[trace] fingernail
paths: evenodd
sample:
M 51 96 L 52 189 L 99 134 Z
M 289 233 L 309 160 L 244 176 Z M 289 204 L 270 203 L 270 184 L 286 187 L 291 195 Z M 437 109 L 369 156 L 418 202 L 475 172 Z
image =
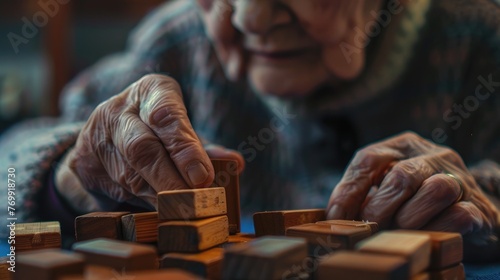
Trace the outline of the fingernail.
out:
M 335 219 L 345 219 L 345 213 L 341 208 L 340 206 L 336 205 L 335 205 L 328 211 L 327 218 L 328 219 L 332 220 Z
M 207 178 L 209 175 L 207 170 L 203 164 L 201 162 L 197 161 L 189 165 L 186 169 L 187 174 L 193 186 L 197 186 L 205 182 Z

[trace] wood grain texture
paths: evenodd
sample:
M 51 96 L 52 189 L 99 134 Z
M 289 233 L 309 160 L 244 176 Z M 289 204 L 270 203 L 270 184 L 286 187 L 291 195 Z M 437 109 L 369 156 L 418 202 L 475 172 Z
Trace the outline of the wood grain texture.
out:
M 302 262 L 307 258 L 307 246 L 306 241 L 300 238 L 294 238 L 271 236 L 266 236 L 244 243 L 236 244 L 225 249 L 222 273 L 222 279 L 234 280 L 245 279 L 294 279 L 286 277 L 293 276 L 295 266 L 300 267 Z
M 254 226 L 255 228 L 255 233 L 257 237 L 268 235 L 285 235 L 288 228 L 291 227 L 309 223 L 313 223 L 324 220 L 326 219 L 325 210 L 323 209 L 304 209 L 302 210 L 292 210 L 274 211 L 258 212 L 253 215 Z
M 61 248 L 61 237 L 60 226 L 59 222 L 37 222 L 33 223 L 22 223 L 16 224 L 15 228 L 16 238 L 16 253 L 33 250 L 53 248 Z
M 157 228 L 159 223 L 158 216 L 158 212 L 146 212 L 144 213 L 138 213 L 125 215 L 121 217 L 122 230 L 123 240 L 127 241 L 143 243 L 152 243 L 157 242 L 158 231 Z
M 85 215 L 79 216 L 75 219 L 75 229 L 76 241 L 81 241 L 99 238 L 122 239 L 122 230 L 121 217 L 125 215 L 130 214 L 129 212 L 93 212 Z
M 229 230 L 230 234 L 235 234 L 239 232 L 241 227 L 240 208 L 240 191 L 238 169 L 238 165 L 237 161 L 222 159 L 211 159 L 214 170 L 215 177 L 211 187 L 224 187 L 226 193 L 227 213 L 229 224 Z
M 431 280 L 461 280 L 466 279 L 465 276 L 465 272 L 464 267 L 462 263 L 458 264 L 458 265 L 448 268 L 437 271 L 429 271 L 430 277 Z
M 376 280 L 408 280 L 410 275 L 408 262 L 405 258 L 397 256 L 368 254 L 368 253 L 342 251 L 328 256 L 321 260 L 318 267 L 318 280 L 328 280 L 332 279 L 341 280 L 365 279 Z
M 434 270 L 438 270 L 457 265 L 462 261 L 463 257 L 463 242 L 461 234 L 457 233 L 443 232 L 427 231 L 398 230 L 394 232 L 400 232 L 419 233 L 426 234 L 430 237 L 432 249 L 431 253 L 431 257 L 429 269 Z
M 381 232 L 373 237 L 361 242 L 356 246 L 358 250 L 362 252 L 401 256 L 408 260 L 410 267 L 410 274 L 413 276 L 427 269 L 430 263 L 431 249 L 431 241 L 429 235 L 420 233 L 394 232 Z
M 192 221 L 173 221 L 161 223 L 158 227 L 158 248 L 161 253 L 176 252 L 198 252 L 222 244 L 228 240 L 228 220 L 227 216 L 220 216 L 216 217 L 208 218 Z
M 334 225 L 311 223 L 288 228 L 286 232 L 286 236 L 305 238 L 309 245 L 309 254 L 316 257 L 333 252 L 334 251 L 342 249 L 353 249 L 356 243 L 371 236 L 371 230 L 369 226 L 361 227 L 346 225 Z
M 160 262 L 160 268 L 177 268 L 188 271 L 204 278 L 213 279 L 220 279 L 221 277 L 222 262 L 224 254 L 224 250 L 221 248 L 213 248 L 202 252 L 193 254 L 181 253 L 170 253 L 162 255 Z
M 107 266 L 115 269 L 118 271 L 127 270 L 139 270 L 158 269 L 158 261 L 156 249 L 152 246 L 129 242 L 103 238 L 86 241 L 80 242 L 73 244 L 73 250 L 84 255 L 86 263 L 96 265 Z
M 166 191 L 158 193 L 158 218 L 161 220 L 186 220 L 184 221 L 223 215 L 227 214 L 226 196 L 224 187 L 218 188 L 191 189 L 181 190 Z
M 316 222 L 317 224 L 338 225 L 352 226 L 359 227 L 369 227 L 373 235 L 379 231 L 379 227 L 377 223 L 375 222 L 354 221 L 352 220 L 326 220 L 324 221 L 320 221 Z
M 52 280 L 64 275 L 82 274 L 84 270 L 84 258 L 82 255 L 67 251 L 55 249 L 43 249 L 19 254 L 16 263 L 16 272 L 12 274 L 14 280 L 24 280 L 28 279 L 47 280 Z

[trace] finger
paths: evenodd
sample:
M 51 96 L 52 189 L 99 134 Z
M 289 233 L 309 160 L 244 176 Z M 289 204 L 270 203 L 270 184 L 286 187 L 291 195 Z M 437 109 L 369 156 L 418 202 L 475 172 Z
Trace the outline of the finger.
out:
M 240 173 L 244 170 L 245 166 L 245 162 L 243 156 L 238 152 L 234 150 L 224 148 L 223 146 L 212 144 L 208 144 L 210 145 L 205 145 L 205 149 L 208 155 L 211 159 L 220 159 L 233 160 L 237 161 L 238 165 L 238 173 Z
M 425 158 L 420 157 L 402 161 L 396 164 L 386 175 L 379 187 L 378 191 L 370 201 L 363 209 L 361 213 L 361 218 L 379 223 L 381 227 L 387 227 L 391 221 L 398 208 L 415 194 L 424 180 L 436 172 L 433 167 L 428 164 Z
M 141 99 L 140 104 L 140 117 L 159 139 L 171 158 L 178 171 L 184 179 L 188 186 L 195 188 L 198 187 L 208 187 L 212 182 L 214 178 L 214 173 L 209 158 L 192 126 L 188 117 L 187 112 L 182 99 L 181 90 L 178 84 L 172 79 L 168 77 L 159 75 L 148 75 L 140 80 L 134 89 Z M 166 171 L 163 170 L 153 175 L 160 176 L 160 173 Z M 154 139 L 149 139 L 151 144 L 154 145 Z M 158 157 L 152 157 L 158 160 Z
M 332 219 L 354 219 L 358 216 L 360 208 L 366 197 L 371 187 L 378 184 L 388 169 L 393 165 L 395 161 L 402 159 L 404 155 L 395 150 L 381 146 L 376 147 L 370 146 L 357 152 L 355 156 L 349 165 L 340 183 L 335 188 L 330 198 L 328 207 L 327 218 Z
M 102 156 L 104 162 L 108 165 L 107 169 L 109 174 L 114 176 L 118 183 L 124 187 L 132 190 L 136 193 L 150 185 L 157 192 L 165 190 L 182 189 L 188 188 L 189 186 L 178 172 L 176 167 L 162 144 L 158 138 L 149 127 L 140 120 L 135 112 L 123 112 L 119 117 L 112 133 L 112 139 L 114 146 L 108 147 L 113 150 L 106 151 Z M 126 168 L 125 163 L 131 167 L 132 172 Z M 115 146 L 117 151 L 113 151 Z M 156 193 L 151 193 L 153 197 Z M 119 158 L 117 154 L 122 155 Z
M 396 226 L 400 228 L 409 229 L 418 229 L 426 225 L 429 221 L 451 205 L 460 197 L 462 189 L 456 180 L 444 174 L 436 174 L 425 180 L 422 185 L 418 190 L 416 194 L 401 207 L 395 217 Z
M 462 201 L 451 206 L 441 213 L 438 217 L 422 228 L 423 230 L 453 232 L 458 232 L 463 235 L 479 231 L 483 227 L 484 221 L 484 217 L 480 210 L 471 202 Z

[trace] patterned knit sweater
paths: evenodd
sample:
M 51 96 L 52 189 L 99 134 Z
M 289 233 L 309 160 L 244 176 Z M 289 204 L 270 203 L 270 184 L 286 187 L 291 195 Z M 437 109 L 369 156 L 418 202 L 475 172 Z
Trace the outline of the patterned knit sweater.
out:
M 241 203 L 243 213 L 247 215 L 260 210 L 325 207 L 331 192 L 356 149 L 410 129 L 424 137 L 457 150 L 485 191 L 500 198 L 500 7 L 494 0 L 412 0 L 400 13 L 392 15 L 388 23 L 380 22 L 381 32 L 370 37 L 367 66 L 359 78 L 334 88 L 323 89 L 305 98 L 282 100 L 259 96 L 252 91 L 245 80 L 234 83 L 227 80 L 206 35 L 193 0 L 179 0 L 164 5 L 148 16 L 130 37 L 128 48 L 123 52 L 104 59 L 80 75 L 65 88 L 61 102 L 62 116 L 57 119 L 38 119 L 21 124 L 3 135 L 0 141 L 0 179 L 7 182 L 7 167 L 16 168 L 17 189 L 16 196 L 18 222 L 58 218 L 62 213 L 53 213 L 46 207 L 52 173 L 62 155 L 74 144 L 82 125 L 97 105 L 116 94 L 147 73 L 162 73 L 172 76 L 180 83 L 190 118 L 197 133 L 205 140 L 238 150 L 244 155 L 247 167 L 241 178 Z M 7 211 L 0 211 L 0 221 L 5 224 Z M 1 191 L 0 201 L 7 201 L 7 191 Z M 0 232 L 5 238 L 7 227 L 1 224 Z M 77 214 L 67 209 L 65 214 L 72 217 Z

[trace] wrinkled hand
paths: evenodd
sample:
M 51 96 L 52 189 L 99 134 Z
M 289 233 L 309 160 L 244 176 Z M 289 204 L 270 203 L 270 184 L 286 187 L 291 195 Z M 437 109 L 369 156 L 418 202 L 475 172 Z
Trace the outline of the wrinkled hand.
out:
M 156 194 L 161 191 L 179 189 L 208 187 L 214 179 L 214 173 L 209 156 L 238 160 L 239 166 L 243 167 L 244 162 L 240 154 L 217 146 L 210 146 L 206 151 L 192 127 L 187 115 L 179 85 L 171 78 L 159 75 L 147 75 L 117 95 L 97 107 L 83 128 L 73 149 L 68 152 L 56 175 L 56 185 L 59 191 L 72 205 L 74 209 L 80 212 L 111 210 L 119 203 L 124 202 L 148 208 L 155 208 L 157 203 Z
M 384 141 L 368 146 L 357 152 L 348 167 L 341 181 L 332 192 L 327 212 L 328 219 L 360 219 L 378 222 L 382 228 L 418 229 L 457 232 L 467 236 L 473 236 L 478 240 L 490 236 L 494 227 L 498 226 L 498 211 L 479 188 L 459 155 L 452 149 L 434 144 L 413 133 L 405 133 Z

